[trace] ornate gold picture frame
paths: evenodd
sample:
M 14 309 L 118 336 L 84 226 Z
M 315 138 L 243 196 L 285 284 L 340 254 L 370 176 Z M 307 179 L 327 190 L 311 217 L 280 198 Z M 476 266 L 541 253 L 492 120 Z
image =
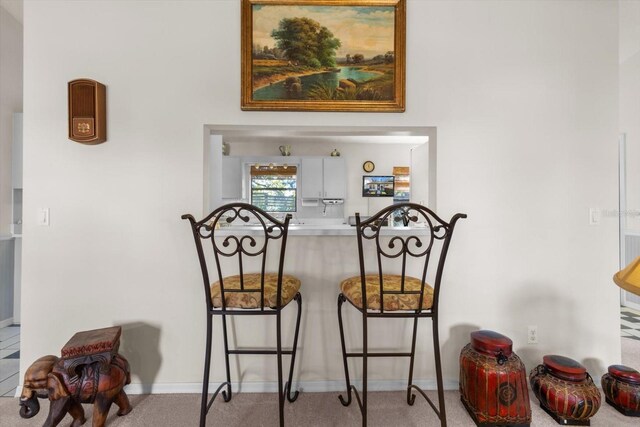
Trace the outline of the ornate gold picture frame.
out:
M 400 112 L 405 111 L 405 37 L 406 7 L 405 0 L 242 0 L 242 83 L 241 106 L 243 110 Z

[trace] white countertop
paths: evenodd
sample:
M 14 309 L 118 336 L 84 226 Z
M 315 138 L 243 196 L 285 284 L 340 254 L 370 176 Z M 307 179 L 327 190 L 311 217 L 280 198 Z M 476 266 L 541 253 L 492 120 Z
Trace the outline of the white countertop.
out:
M 289 224 L 288 236 L 355 236 L 357 227 L 346 224 Z M 215 234 L 218 236 L 239 235 L 258 235 L 263 233 L 263 226 L 254 226 L 248 225 L 246 226 L 237 226 L 225 227 L 216 231 Z M 423 235 L 427 234 L 427 228 L 407 227 L 383 227 L 381 231 L 381 235 Z

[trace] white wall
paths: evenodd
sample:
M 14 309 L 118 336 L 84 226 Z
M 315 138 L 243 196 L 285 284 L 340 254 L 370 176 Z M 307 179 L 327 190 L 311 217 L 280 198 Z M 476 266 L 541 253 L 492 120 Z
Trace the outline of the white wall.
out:
M 249 112 L 240 111 L 240 1 L 100 2 L 25 2 L 25 146 L 24 245 L 22 370 L 39 355 L 57 352 L 74 331 L 123 323 L 123 351 L 132 363 L 135 383 L 179 384 L 200 382 L 205 318 L 201 284 L 191 236 L 180 214 L 202 211 L 203 124 L 438 126 L 438 211 L 445 217 L 465 211 L 470 217 L 459 224 L 452 246 L 442 296 L 441 334 L 446 380 L 457 380 L 459 352 L 473 327 L 491 328 L 510 335 L 529 369 L 546 353 L 561 353 L 585 362 L 596 377 L 620 358 L 618 290 L 610 279 L 617 268 L 616 221 L 607 218 L 600 226 L 588 226 L 588 207 L 616 207 L 617 75 L 618 10 L 616 2 L 407 1 L 407 112 L 402 114 Z M 84 146 L 67 140 L 66 82 L 79 77 L 91 77 L 107 85 L 108 142 L 97 146 Z M 37 227 L 34 221 L 38 207 L 51 208 L 51 227 Z M 538 325 L 540 345 L 526 346 L 526 325 Z
M 619 53 L 620 69 L 620 96 L 619 100 L 620 116 L 620 132 L 626 134 L 627 166 L 627 209 L 640 211 L 640 170 L 635 159 L 640 158 L 640 1 L 620 1 L 620 49 Z M 640 231 L 640 216 L 628 215 L 626 218 L 628 229 L 636 232 Z
M 626 204 L 623 208 L 623 222 L 626 234 L 640 234 L 640 169 L 637 165 L 637 160 L 640 155 L 640 2 L 636 1 L 621 0 L 619 10 L 619 46 L 619 114 L 620 132 L 625 135 L 626 171 L 626 184 L 625 188 Z M 623 303 L 636 308 L 640 307 L 640 296 L 624 291 Z M 638 254 L 630 248 L 625 248 L 625 257 L 623 264 L 635 258 Z M 635 238 L 633 237 L 625 237 L 625 241 Z
M 10 232 L 10 226 L 12 218 L 12 157 L 13 113 L 22 112 L 22 58 L 23 42 L 22 25 L 9 13 L 2 7 L 0 7 L 0 234 L 6 234 Z

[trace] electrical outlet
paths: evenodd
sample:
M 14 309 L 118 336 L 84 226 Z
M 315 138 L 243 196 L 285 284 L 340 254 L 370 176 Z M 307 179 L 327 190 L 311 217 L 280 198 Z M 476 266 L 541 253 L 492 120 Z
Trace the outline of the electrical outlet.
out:
M 537 326 L 533 325 L 534 326 L 528 326 L 528 344 L 538 344 L 538 337 Z

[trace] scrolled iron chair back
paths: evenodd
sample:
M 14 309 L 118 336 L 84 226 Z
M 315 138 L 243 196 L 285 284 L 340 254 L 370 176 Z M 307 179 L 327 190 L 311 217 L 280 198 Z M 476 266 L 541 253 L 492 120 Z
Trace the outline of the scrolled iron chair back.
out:
M 289 223 L 292 215 L 286 214 L 284 221 L 280 221 L 263 210 L 253 205 L 245 203 L 230 203 L 217 208 L 203 219 L 197 222 L 191 214 L 182 215 L 182 219 L 188 219 L 192 229 L 202 273 L 208 310 L 212 310 L 211 281 L 205 250 L 203 243 L 209 240 L 214 257 L 221 295 L 222 310 L 227 310 L 225 292 L 260 292 L 260 310 L 265 310 L 264 301 L 265 272 L 268 250 L 273 241 L 280 240 L 280 248 L 277 283 L 276 309 L 281 309 L 281 294 L 284 260 Z M 237 257 L 240 285 L 239 289 L 225 289 L 223 269 L 221 263 L 222 257 L 228 258 Z M 259 257 L 260 271 L 260 288 L 250 287 L 244 284 L 244 269 L 246 259 Z M 234 233 L 221 235 L 220 231 L 235 225 L 247 226 L 252 225 L 252 229 L 240 227 L 234 229 Z
M 367 257 L 364 244 L 367 240 L 374 242 L 380 295 L 380 311 L 384 313 L 384 295 L 401 293 L 419 295 L 417 311 L 422 313 L 425 287 L 432 251 L 436 245 L 441 246 L 435 278 L 433 285 L 433 301 L 431 312 L 437 312 L 441 278 L 450 242 L 456 222 L 462 218 L 466 218 L 466 214 L 455 214 L 448 224 L 427 207 L 417 204 L 408 202 L 395 204 L 383 209 L 363 222 L 357 212 L 356 217 L 356 229 L 357 233 L 362 291 L 362 307 L 367 307 L 365 259 Z M 384 259 L 400 258 L 401 264 L 401 282 L 399 291 L 383 290 Z M 421 267 L 420 276 L 421 286 L 419 291 L 405 289 L 405 280 L 407 276 L 407 261 L 412 259 L 418 260 Z M 381 233 L 387 227 L 383 226 L 390 219 L 394 220 L 394 216 L 399 216 L 405 225 L 414 227 L 415 233 L 399 235 Z M 441 245 L 435 243 L 441 241 Z

